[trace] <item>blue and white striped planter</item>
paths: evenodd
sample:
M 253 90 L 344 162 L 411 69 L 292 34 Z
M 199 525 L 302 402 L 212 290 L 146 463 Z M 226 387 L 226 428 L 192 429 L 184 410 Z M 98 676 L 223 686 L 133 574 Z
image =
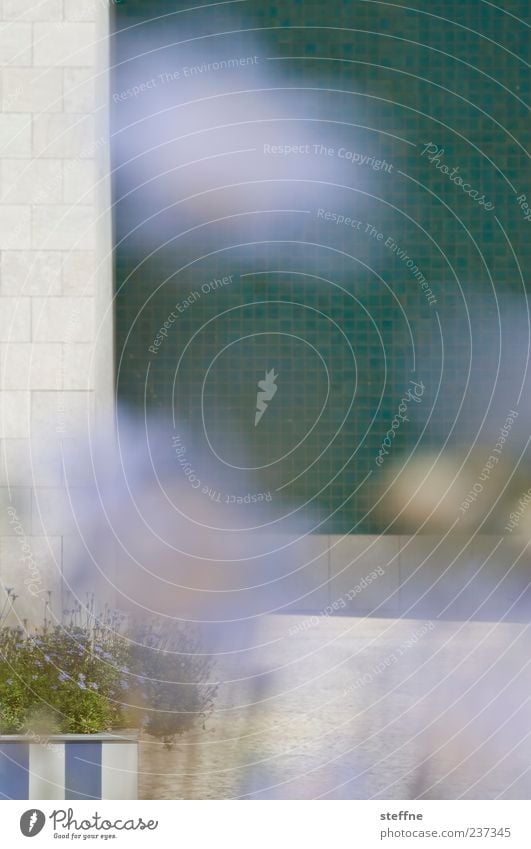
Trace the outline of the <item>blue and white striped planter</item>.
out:
M 138 742 L 134 737 L 106 734 L 94 734 L 80 735 L 70 734 L 34 739 L 26 735 L 14 735 L 0 736 L 0 799 L 31 800 L 65 800 L 110 799 L 135 800 L 138 796 Z

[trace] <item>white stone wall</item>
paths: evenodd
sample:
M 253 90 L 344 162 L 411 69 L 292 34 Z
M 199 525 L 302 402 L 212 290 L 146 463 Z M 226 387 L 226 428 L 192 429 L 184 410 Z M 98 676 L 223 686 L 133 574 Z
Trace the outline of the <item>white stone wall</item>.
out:
M 24 614 L 40 605 L 48 588 L 57 590 L 68 540 L 63 510 L 64 494 L 60 442 L 74 438 L 82 422 L 113 405 L 112 272 L 107 118 L 108 2 L 100 0 L 0 0 L 1 113 L 0 118 L 0 579 L 19 593 L 18 609 Z

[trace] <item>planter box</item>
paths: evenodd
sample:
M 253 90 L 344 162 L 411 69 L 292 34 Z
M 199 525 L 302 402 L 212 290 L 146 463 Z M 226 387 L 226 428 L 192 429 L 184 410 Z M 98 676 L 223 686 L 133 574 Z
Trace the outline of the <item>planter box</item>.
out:
M 11 735 L 0 736 L 0 799 L 82 800 L 93 799 L 118 799 L 131 800 L 137 798 L 138 742 L 134 736 L 107 734 L 82 734 L 45 736 Z

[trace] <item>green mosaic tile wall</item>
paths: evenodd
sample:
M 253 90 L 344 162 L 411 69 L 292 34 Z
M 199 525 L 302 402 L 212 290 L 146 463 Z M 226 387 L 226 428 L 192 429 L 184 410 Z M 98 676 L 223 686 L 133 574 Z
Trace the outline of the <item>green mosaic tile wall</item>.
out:
M 511 296 L 525 304 L 522 276 L 529 264 L 529 226 L 522 194 L 530 196 L 526 146 L 529 140 L 526 2 L 434 2 L 417 4 L 373 2 L 242 2 L 187 12 L 188 4 L 127 0 L 114 8 L 112 87 L 118 397 L 129 405 L 157 410 L 189 436 L 203 480 L 213 480 L 230 468 L 235 492 L 269 492 L 277 514 L 307 504 L 317 514 L 319 531 L 371 533 L 389 529 L 375 508 L 385 471 L 374 461 L 411 379 L 424 387 L 421 403 L 412 403 L 392 446 L 389 462 L 415 451 L 466 441 L 479 432 L 493 385 L 492 363 L 480 344 L 496 319 L 498 299 Z M 274 368 L 278 389 L 257 427 L 254 419 L 259 380 Z M 264 145 L 296 145 L 299 153 L 265 153 Z M 256 62 L 226 68 L 219 64 L 235 58 L 257 57 Z M 188 77 L 184 69 L 209 64 L 215 66 Z M 477 194 L 472 198 L 456 180 L 459 176 Z M 500 342 L 492 338 L 493 357 Z

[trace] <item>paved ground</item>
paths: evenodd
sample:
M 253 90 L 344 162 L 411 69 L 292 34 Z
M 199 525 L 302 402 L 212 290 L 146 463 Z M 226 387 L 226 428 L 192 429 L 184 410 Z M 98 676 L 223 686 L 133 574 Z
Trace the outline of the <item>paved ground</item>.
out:
M 226 682 L 221 688 L 215 714 L 207 721 L 206 728 L 182 739 L 170 753 L 150 738 L 141 743 L 141 796 L 145 798 L 400 798 L 529 798 L 531 794 L 531 740 L 529 642 L 526 626 L 516 624 L 425 622 L 420 621 L 321 617 L 317 623 L 309 617 L 275 616 L 267 618 L 254 638 L 259 650 L 228 656 L 217 670 Z

